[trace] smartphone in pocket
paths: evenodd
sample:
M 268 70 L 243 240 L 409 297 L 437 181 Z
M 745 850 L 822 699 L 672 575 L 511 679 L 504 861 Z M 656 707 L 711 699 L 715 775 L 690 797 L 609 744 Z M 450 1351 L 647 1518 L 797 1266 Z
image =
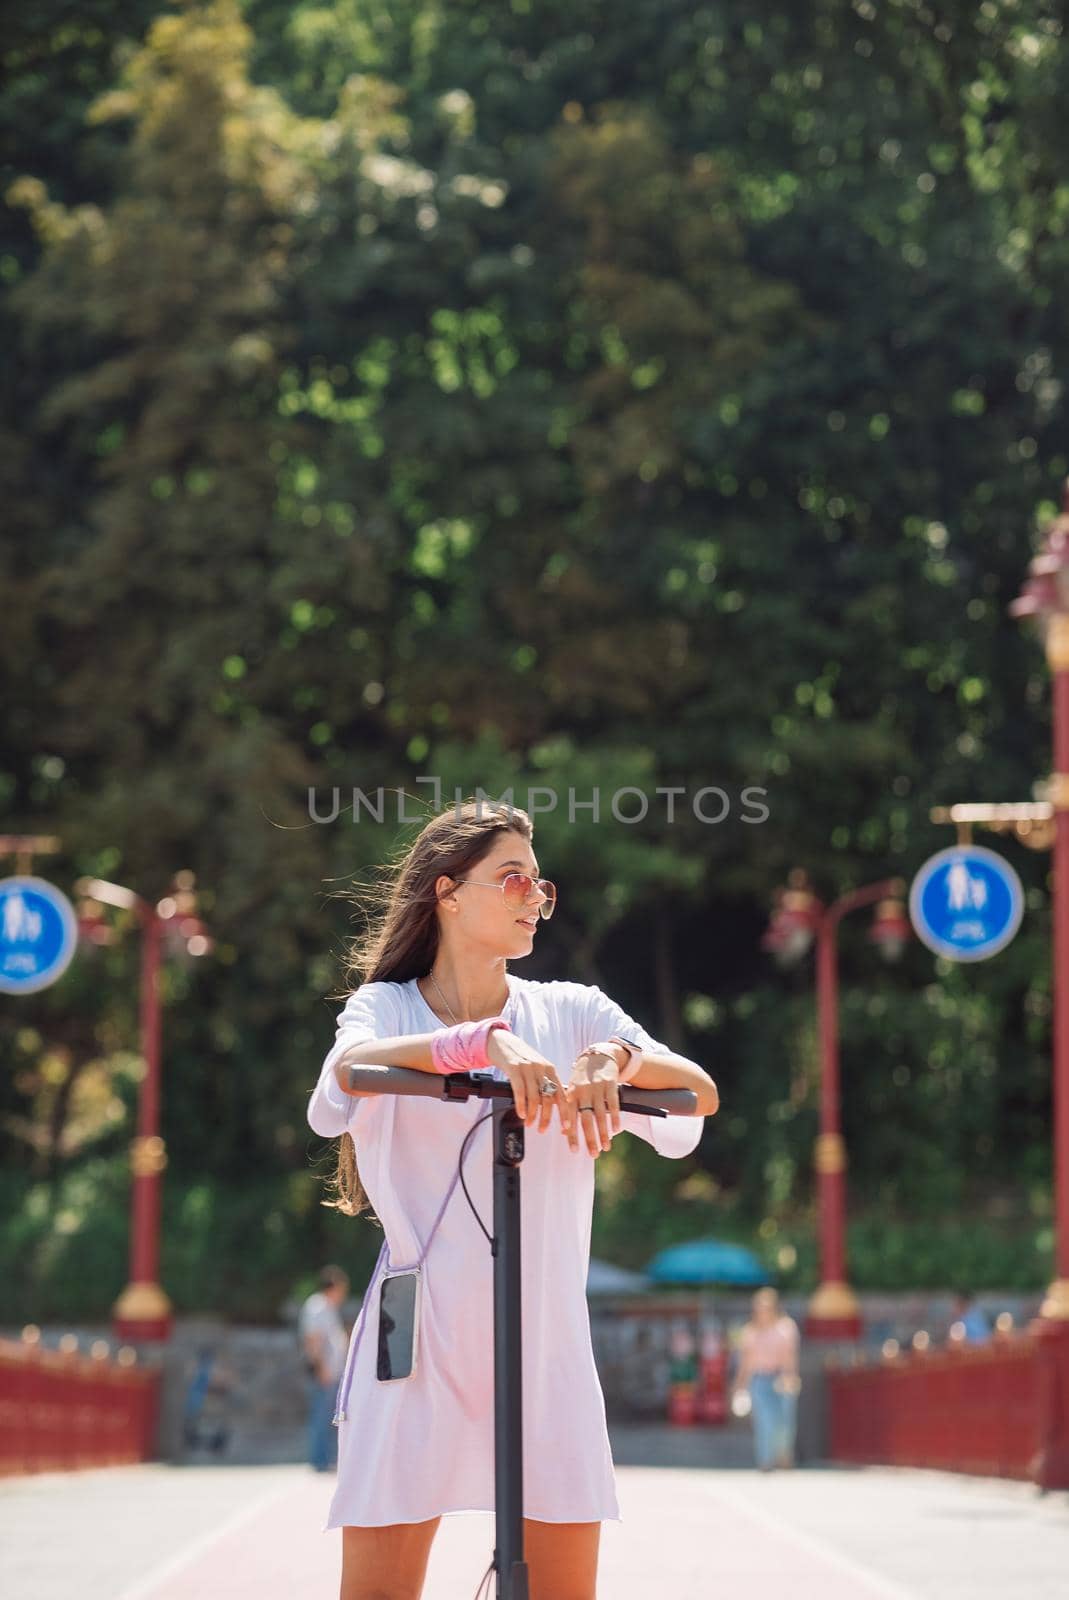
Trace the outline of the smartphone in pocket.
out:
M 385 1274 L 380 1285 L 377 1363 L 377 1376 L 380 1381 L 392 1381 L 407 1378 L 415 1371 L 418 1355 L 418 1341 L 422 1278 L 419 1268 Z

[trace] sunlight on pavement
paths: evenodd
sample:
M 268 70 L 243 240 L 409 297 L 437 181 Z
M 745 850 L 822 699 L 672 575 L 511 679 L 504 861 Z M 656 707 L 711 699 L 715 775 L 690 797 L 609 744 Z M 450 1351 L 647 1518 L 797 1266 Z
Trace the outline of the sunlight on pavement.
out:
M 598 1600 L 709 1600 L 782 1600 L 786 1585 L 793 1600 L 1062 1600 L 1069 1563 L 1069 1494 L 1040 1495 L 1028 1485 L 931 1472 L 814 1469 L 761 1477 L 751 1471 L 619 1467 L 617 1477 L 623 1522 L 603 1524 Z M 0 1480 L 0 1579 L 7 1600 L 126 1600 L 338 1600 L 340 1534 L 321 1532 L 334 1481 L 300 1466 L 176 1468 L 152 1465 Z M 471 1600 L 491 1558 L 494 1519 L 486 1513 L 444 1517 L 432 1553 L 423 1600 Z M 65 1537 L 54 1537 L 61 1517 Z

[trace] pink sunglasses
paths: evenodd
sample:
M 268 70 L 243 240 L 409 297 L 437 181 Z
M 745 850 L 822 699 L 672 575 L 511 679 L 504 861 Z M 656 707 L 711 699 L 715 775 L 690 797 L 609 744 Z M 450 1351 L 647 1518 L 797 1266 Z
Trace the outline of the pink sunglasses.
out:
M 534 888 L 538 889 L 545 897 L 538 907 L 538 914 L 547 921 L 552 915 L 556 905 L 557 889 L 551 881 L 543 878 L 536 879 L 525 873 L 511 872 L 499 884 L 488 880 L 456 879 L 457 883 L 498 888 L 503 892 L 505 905 L 514 910 L 522 910 L 526 905 Z

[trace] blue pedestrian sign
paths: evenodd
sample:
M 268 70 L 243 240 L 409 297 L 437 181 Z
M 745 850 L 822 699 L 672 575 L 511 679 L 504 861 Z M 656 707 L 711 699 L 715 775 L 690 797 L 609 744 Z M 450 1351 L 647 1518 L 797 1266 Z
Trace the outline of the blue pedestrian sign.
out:
M 910 919 L 920 940 L 937 954 L 958 962 L 978 961 L 994 955 L 1007 946 L 1018 931 L 1023 915 L 1024 897 L 1020 879 L 1010 864 L 994 851 L 970 844 L 951 847 L 928 858 L 912 882 L 909 900 Z
M 0 880 L 0 993 L 26 994 L 48 987 L 60 977 L 71 961 L 77 944 L 78 928 L 74 909 L 65 895 L 48 881 L 32 876 L 15 876 Z

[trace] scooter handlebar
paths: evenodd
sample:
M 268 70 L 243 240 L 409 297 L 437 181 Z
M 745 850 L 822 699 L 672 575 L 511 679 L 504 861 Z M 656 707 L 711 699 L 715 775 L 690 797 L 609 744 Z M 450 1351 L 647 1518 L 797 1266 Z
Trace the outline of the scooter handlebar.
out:
M 473 1096 L 485 1099 L 513 1099 L 511 1085 L 487 1071 L 460 1072 L 443 1075 L 400 1066 L 362 1065 L 347 1068 L 349 1093 L 387 1093 L 435 1098 L 450 1101 L 465 1101 Z M 620 1085 L 620 1110 L 662 1117 L 672 1114 L 693 1114 L 697 1106 L 697 1095 L 689 1089 L 640 1089 L 630 1085 Z

